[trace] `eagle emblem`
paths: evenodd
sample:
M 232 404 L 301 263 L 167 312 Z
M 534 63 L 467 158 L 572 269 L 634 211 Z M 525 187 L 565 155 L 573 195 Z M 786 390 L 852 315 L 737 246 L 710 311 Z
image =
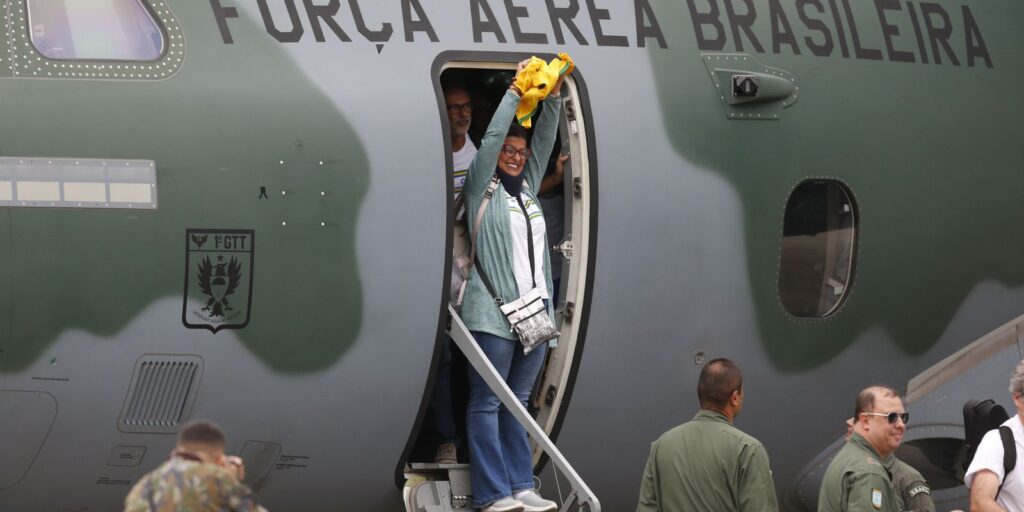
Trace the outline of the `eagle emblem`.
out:
M 254 244 L 255 234 L 253 230 L 189 229 L 186 233 L 186 265 L 183 322 L 186 327 L 192 328 L 207 329 L 215 333 L 226 328 L 243 328 L 248 324 L 251 306 L 253 277 Z
M 218 316 L 223 318 L 225 309 L 229 311 L 233 309 L 229 303 L 228 296 L 235 292 L 241 280 L 241 266 L 235 257 L 231 257 L 228 263 L 223 262 L 224 256 L 220 255 L 216 265 L 211 264 L 209 257 L 204 257 L 198 266 L 198 276 L 201 291 L 210 297 L 202 311 L 209 312 L 211 317 Z

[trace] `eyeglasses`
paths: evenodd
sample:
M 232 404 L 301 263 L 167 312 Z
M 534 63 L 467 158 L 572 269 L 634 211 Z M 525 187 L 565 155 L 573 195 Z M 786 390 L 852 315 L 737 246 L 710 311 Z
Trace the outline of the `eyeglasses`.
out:
M 467 113 L 472 113 L 472 105 L 469 103 L 464 103 L 462 104 L 447 104 L 446 106 L 448 113 L 460 113 L 458 112 Z
M 524 160 L 528 159 L 532 154 L 532 150 L 529 148 L 525 148 L 521 150 L 516 150 L 518 149 L 511 145 L 503 145 L 501 149 L 503 154 L 507 157 L 512 157 L 517 154 Z
M 897 419 L 901 419 L 904 424 L 907 424 L 909 421 L 909 413 L 907 412 L 873 413 L 875 412 L 865 412 L 861 414 L 885 417 L 888 423 L 892 424 L 896 423 Z

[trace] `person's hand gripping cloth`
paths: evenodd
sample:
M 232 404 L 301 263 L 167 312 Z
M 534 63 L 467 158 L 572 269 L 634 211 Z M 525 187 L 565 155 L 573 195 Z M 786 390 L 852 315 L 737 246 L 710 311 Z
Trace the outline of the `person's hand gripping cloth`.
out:
M 516 118 L 520 125 L 527 129 L 531 128 L 533 116 L 537 113 L 539 102 L 547 97 L 551 89 L 560 77 L 572 72 L 574 68 L 574 63 L 567 53 L 559 53 L 557 57 L 548 63 L 537 57 L 531 57 L 530 61 L 519 75 L 514 84 L 522 93 L 521 99 L 516 112 Z

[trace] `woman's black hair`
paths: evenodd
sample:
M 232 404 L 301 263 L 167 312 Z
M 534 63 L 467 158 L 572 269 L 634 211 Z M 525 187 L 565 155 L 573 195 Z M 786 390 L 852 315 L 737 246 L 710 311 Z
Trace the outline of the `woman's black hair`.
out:
M 514 121 L 510 126 L 508 131 L 505 137 L 516 137 L 524 139 L 527 143 L 528 147 L 530 143 L 530 137 L 528 131 L 523 127 Z

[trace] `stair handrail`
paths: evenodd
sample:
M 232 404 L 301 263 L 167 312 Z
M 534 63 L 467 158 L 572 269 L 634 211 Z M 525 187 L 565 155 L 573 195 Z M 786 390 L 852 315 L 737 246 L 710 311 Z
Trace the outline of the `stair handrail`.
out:
M 523 406 L 491 363 L 459 316 L 453 305 L 449 303 L 448 310 L 451 320 L 448 333 L 455 343 L 464 354 L 469 362 L 509 411 L 547 455 L 552 462 L 565 476 L 572 487 L 572 491 L 562 506 L 561 512 L 567 512 L 574 501 L 579 501 L 580 507 L 591 512 L 601 512 L 601 507 L 598 499 L 547 435 Z

